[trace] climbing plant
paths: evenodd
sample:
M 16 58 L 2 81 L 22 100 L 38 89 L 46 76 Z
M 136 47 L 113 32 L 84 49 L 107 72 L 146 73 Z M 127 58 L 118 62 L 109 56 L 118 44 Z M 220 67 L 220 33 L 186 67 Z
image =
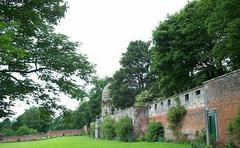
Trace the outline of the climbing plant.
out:
M 182 106 L 180 102 L 179 97 L 175 98 L 175 103 L 176 101 L 177 105 L 169 109 L 169 111 L 167 113 L 167 117 L 168 121 L 170 124 L 170 129 L 172 129 L 174 136 L 178 139 L 180 138 L 182 134 L 180 130 L 181 128 L 181 123 L 187 112 L 187 111 L 184 106 Z

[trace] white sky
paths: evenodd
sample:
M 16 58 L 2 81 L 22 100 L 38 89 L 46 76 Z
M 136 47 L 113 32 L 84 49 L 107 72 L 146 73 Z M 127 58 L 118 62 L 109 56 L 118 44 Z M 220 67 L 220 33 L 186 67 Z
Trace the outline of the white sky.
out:
M 80 51 L 88 56 L 90 61 L 96 65 L 97 74 L 101 77 L 110 76 L 120 68 L 119 61 L 123 52 L 125 52 L 129 42 L 136 40 L 142 40 L 146 41 L 151 40 L 152 32 L 158 24 L 166 18 L 167 14 L 173 14 L 182 8 L 186 4 L 188 0 L 68 0 L 69 9 L 64 18 L 56 28 L 56 32 L 62 33 L 70 37 L 71 40 L 80 42 L 81 44 Z M 69 109 L 74 109 L 78 106 L 79 102 L 73 99 L 69 99 L 69 98 L 61 94 L 61 104 L 66 105 Z M 15 117 L 23 113 L 25 109 L 30 107 L 21 102 L 17 102 L 13 110 L 16 113 Z
M 129 42 L 140 39 L 146 41 L 151 40 L 152 32 L 159 23 L 165 19 L 167 14 L 173 14 L 183 7 L 187 2 L 187 0 L 68 0 L 69 9 L 65 16 L 65 19 L 62 19 L 60 25 L 56 27 L 56 31 L 68 35 L 73 41 L 77 41 L 81 43 L 80 49 L 88 56 L 90 61 L 96 64 L 97 73 L 100 77 L 111 76 L 120 66 L 119 61 L 123 52 L 125 52 Z

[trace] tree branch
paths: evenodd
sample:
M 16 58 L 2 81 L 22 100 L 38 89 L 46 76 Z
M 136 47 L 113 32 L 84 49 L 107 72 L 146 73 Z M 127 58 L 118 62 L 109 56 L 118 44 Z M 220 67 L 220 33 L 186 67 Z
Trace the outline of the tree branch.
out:
M 33 70 L 28 71 L 20 70 L 0 70 L 0 72 L 4 73 L 11 72 L 15 72 L 24 74 L 36 72 L 41 71 L 49 68 L 45 68 L 41 67 L 43 68 L 37 68 Z

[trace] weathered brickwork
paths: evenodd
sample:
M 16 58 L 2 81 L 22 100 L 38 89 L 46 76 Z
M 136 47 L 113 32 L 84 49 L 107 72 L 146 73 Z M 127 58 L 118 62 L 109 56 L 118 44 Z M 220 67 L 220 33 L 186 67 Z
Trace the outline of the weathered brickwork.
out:
M 187 109 L 187 113 L 185 117 L 182 122 L 182 133 L 189 139 L 193 139 L 196 131 L 200 131 L 204 129 L 205 129 L 205 108 L 203 107 L 198 107 L 200 108 L 191 109 L 193 108 Z M 172 133 L 171 129 L 169 128 L 169 124 L 167 118 L 167 114 L 165 113 L 161 113 L 163 114 L 156 115 L 149 118 L 150 122 L 153 121 L 158 121 L 162 123 L 165 129 L 165 137 L 168 139 L 173 139 L 175 138 Z
M 208 102 L 208 108 L 216 110 L 217 114 L 217 127 L 218 137 L 220 141 L 226 142 L 227 138 L 227 126 L 228 122 L 234 118 L 236 116 L 237 108 L 240 107 L 240 71 L 237 71 L 232 73 L 206 82 L 205 86 L 207 90 Z

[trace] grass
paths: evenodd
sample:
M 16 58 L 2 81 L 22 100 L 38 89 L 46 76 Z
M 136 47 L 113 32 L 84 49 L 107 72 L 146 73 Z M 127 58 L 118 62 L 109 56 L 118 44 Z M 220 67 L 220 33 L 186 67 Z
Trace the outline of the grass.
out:
M 38 141 L 25 142 L 9 143 L 4 143 L 0 144 L 0 148 L 190 148 L 191 146 L 187 144 L 177 144 L 161 142 L 136 142 L 128 143 L 117 141 L 110 141 L 106 140 L 94 139 L 84 136 L 75 136 L 71 137 L 66 137 L 54 138 L 46 140 Z

